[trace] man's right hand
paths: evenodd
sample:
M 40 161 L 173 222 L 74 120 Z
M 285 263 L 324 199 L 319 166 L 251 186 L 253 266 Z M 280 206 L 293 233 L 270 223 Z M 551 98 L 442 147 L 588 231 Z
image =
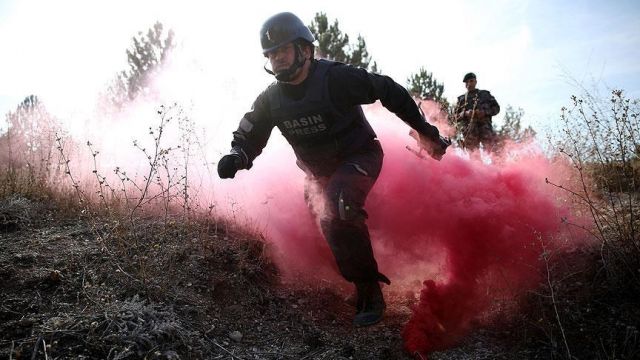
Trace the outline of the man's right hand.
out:
M 218 163 L 218 171 L 219 177 L 223 179 L 228 178 L 234 178 L 235 174 L 240 169 L 242 164 L 242 160 L 239 155 L 235 154 L 229 154 L 222 157 Z

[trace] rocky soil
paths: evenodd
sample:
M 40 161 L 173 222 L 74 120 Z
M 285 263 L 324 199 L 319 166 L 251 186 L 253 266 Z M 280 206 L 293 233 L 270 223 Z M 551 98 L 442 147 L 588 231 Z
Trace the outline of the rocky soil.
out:
M 14 197 L 0 201 L 0 358 L 19 359 L 418 359 L 427 357 L 404 352 L 401 330 L 411 314 L 410 307 L 416 299 L 406 294 L 396 293 L 391 286 L 384 289 L 389 305 L 384 323 L 360 330 L 351 326 L 353 311 L 349 298 L 350 290 L 320 280 L 311 285 L 284 282 L 270 259 L 265 242 L 205 221 L 185 224 L 175 219 L 151 217 L 126 224 L 112 216 L 65 213 L 53 204 Z M 484 326 L 474 331 L 455 348 L 429 355 L 429 359 L 548 359 L 548 345 L 530 340 L 524 326 L 512 322 L 498 326 Z

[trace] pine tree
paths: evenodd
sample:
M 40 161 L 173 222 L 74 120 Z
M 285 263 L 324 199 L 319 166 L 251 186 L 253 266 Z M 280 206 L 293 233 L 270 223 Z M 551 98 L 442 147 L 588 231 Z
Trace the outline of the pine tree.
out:
M 327 17 L 325 13 L 320 12 L 316 14 L 309 27 L 314 36 L 317 40 L 318 44 L 316 51 L 319 57 L 341 62 L 368 69 L 372 61 L 367 49 L 365 39 L 359 34 L 355 45 L 350 45 L 349 40 L 349 35 L 341 31 L 339 27 L 339 23 L 337 19 L 330 25 Z M 371 70 L 377 73 L 378 71 L 377 64 L 373 62 Z
M 170 29 L 165 35 L 163 23 L 157 22 L 146 33 L 140 32 L 132 38 L 133 45 L 126 52 L 128 61 L 129 69 L 121 71 L 111 83 L 108 90 L 108 103 L 120 109 L 123 105 L 141 95 L 147 96 L 152 95 L 149 88 L 151 81 L 159 72 L 166 63 L 171 52 L 176 47 L 174 36 L 174 32 Z
M 352 64 L 359 64 L 360 67 L 367 69 L 371 60 L 368 52 L 366 48 L 366 43 L 363 37 L 359 35 L 357 40 L 358 41 L 354 48 L 348 56 L 346 62 Z
M 449 105 L 447 99 L 443 97 L 444 88 L 444 84 L 439 82 L 434 78 L 432 73 L 427 71 L 424 67 L 421 67 L 417 73 L 410 75 L 407 81 L 407 89 L 412 95 L 418 97 L 423 100 L 431 100 L 439 103 L 444 111 L 448 111 Z
M 500 129 L 497 132 L 498 137 L 502 140 L 511 140 L 517 142 L 523 142 L 531 139 L 536 136 L 536 131 L 530 126 L 522 130 L 521 120 L 524 115 L 524 110 L 521 108 L 515 109 L 510 105 L 508 105 L 505 111 L 504 119 L 504 123 Z

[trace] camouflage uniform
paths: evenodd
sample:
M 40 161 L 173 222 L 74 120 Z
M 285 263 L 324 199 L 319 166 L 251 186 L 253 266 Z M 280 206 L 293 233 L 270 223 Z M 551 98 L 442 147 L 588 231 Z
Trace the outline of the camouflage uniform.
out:
M 455 124 L 458 136 L 461 137 L 461 145 L 465 148 L 470 150 L 477 149 L 482 142 L 486 149 L 493 147 L 496 137 L 492 124 L 492 117 L 498 114 L 500 110 L 499 104 L 489 91 L 484 90 L 475 89 L 458 97 L 455 112 Z M 469 116 L 461 115 L 468 110 L 473 111 L 473 115 Z

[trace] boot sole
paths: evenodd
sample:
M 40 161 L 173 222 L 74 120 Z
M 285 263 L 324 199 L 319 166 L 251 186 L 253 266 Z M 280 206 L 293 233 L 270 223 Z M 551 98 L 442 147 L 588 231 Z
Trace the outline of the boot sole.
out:
M 380 317 L 367 321 L 358 321 L 354 319 L 353 324 L 356 327 L 365 327 L 374 325 L 382 321 L 383 317 L 382 314 Z

